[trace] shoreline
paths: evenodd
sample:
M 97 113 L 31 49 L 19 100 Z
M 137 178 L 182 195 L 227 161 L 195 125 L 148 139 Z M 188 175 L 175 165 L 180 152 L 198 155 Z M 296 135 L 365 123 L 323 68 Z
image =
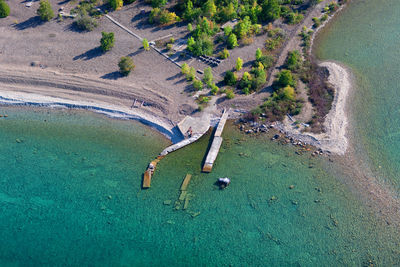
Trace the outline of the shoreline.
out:
M 57 108 L 64 108 L 89 111 L 104 115 L 110 118 L 119 119 L 134 120 L 139 122 L 156 130 L 174 143 L 182 140 L 182 136 L 172 123 L 167 121 L 162 118 L 136 108 L 129 109 L 121 106 L 105 103 L 81 100 L 71 100 L 58 97 L 46 96 L 37 94 L 12 91 L 4 91 L 0 90 L 0 105 L 9 106 L 22 106 L 41 107 L 50 109 Z
M 335 90 L 334 100 L 333 100 L 331 109 L 325 119 L 324 124 L 325 132 L 320 134 L 306 133 L 302 132 L 291 125 L 286 118 L 284 122 L 280 122 L 276 124 L 278 130 L 283 131 L 287 135 L 304 143 L 309 144 L 330 153 L 341 155 L 345 154 L 348 148 L 348 141 L 347 134 L 348 120 L 346 112 L 346 102 L 352 86 L 351 73 L 347 68 L 335 62 L 327 61 L 319 64 L 319 65 L 327 68 L 329 72 L 329 76 L 328 81 L 334 86 Z

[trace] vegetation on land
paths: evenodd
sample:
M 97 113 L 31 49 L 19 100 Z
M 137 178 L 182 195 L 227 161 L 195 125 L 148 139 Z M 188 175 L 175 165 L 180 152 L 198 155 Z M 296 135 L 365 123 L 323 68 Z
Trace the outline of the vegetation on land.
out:
M 142 41 L 143 46 L 144 50 L 149 51 L 150 49 L 149 43 L 147 39 L 145 37 Z
M 114 41 L 115 43 L 114 34 L 113 32 L 108 33 L 106 32 L 102 32 L 102 37 L 100 41 L 100 46 L 104 53 L 105 52 L 111 50 L 112 47 L 114 47 Z
M 49 21 L 54 17 L 54 13 L 51 6 L 50 2 L 47 0 L 41 0 L 38 8 L 37 13 L 42 21 Z
M 128 57 L 122 57 L 119 62 L 118 65 L 122 74 L 122 75 L 127 76 L 131 73 L 132 70 L 134 70 L 135 66 L 133 61 L 132 58 Z
M 123 4 L 123 0 L 109 0 L 109 4 L 112 9 L 114 10 L 118 10 L 122 8 Z
M 7 3 L 3 0 L 0 0 L 0 18 L 4 18 L 8 16 L 9 16 L 10 12 L 10 8 Z

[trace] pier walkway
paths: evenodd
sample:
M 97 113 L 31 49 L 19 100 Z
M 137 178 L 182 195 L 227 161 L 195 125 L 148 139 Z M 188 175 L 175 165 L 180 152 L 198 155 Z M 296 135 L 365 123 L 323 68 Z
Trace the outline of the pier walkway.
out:
M 227 118 L 228 120 L 229 110 L 224 110 L 224 112 L 219 122 L 216 130 L 214 134 L 213 140 L 202 169 L 203 172 L 211 172 L 214 163 L 216 159 L 222 144 L 223 138 L 221 137 Z

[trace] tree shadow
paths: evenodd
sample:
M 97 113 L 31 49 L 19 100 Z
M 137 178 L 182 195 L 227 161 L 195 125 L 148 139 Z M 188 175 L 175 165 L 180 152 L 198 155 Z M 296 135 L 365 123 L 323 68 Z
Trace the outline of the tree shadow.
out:
M 30 28 L 34 28 L 43 24 L 45 23 L 40 19 L 39 15 L 34 17 L 32 17 L 23 22 L 14 25 L 14 27 L 18 30 L 24 30 Z
M 63 1 L 58 3 L 58 5 L 63 5 L 73 0 L 65 0 Z
M 180 73 L 178 73 L 172 76 L 167 78 L 167 80 L 174 80 L 180 77 L 182 77 L 184 76 Z
M 136 51 L 127 55 L 128 57 L 132 57 L 137 55 L 143 52 L 144 51 L 146 51 L 142 48 L 144 47 L 139 48 L 137 51 Z
M 74 57 L 73 60 L 77 60 L 81 59 L 86 60 L 90 60 L 97 57 L 102 55 L 103 53 L 102 49 L 100 47 L 96 47 L 96 48 L 91 49 L 79 55 Z
M 109 73 L 102 76 L 100 78 L 104 79 L 115 80 L 119 79 L 120 78 L 124 77 L 119 71 L 116 71 Z

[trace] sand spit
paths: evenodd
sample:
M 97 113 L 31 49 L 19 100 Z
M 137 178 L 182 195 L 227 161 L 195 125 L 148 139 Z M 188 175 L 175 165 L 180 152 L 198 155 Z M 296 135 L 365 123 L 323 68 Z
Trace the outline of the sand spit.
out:
M 283 131 L 288 135 L 298 140 L 315 146 L 325 151 L 328 151 L 335 154 L 344 155 L 348 147 L 348 141 L 346 135 L 346 129 L 348 124 L 348 120 L 345 112 L 346 108 L 346 101 L 351 85 L 350 72 L 345 68 L 337 63 L 331 62 L 324 62 L 319 65 L 327 68 L 329 72 L 329 77 L 328 81 L 335 87 L 335 94 L 331 109 L 326 118 L 324 124 L 325 132 L 320 134 L 306 133 L 302 132 L 294 127 L 287 119 L 282 123 L 277 124 L 278 128 Z

